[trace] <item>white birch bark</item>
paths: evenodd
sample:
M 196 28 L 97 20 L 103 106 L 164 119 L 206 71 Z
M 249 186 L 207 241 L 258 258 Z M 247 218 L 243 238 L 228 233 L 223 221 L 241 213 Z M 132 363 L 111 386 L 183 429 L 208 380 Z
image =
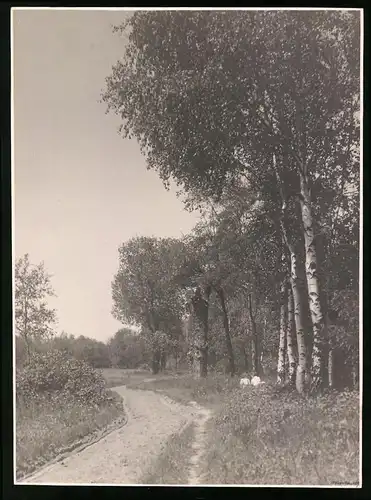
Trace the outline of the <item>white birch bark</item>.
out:
M 287 345 L 288 367 L 288 381 L 290 385 L 294 386 L 295 382 L 297 366 L 297 356 L 295 351 L 294 340 L 295 331 L 294 304 L 293 296 L 291 286 L 288 289 L 288 307 L 287 330 Z
M 300 174 L 300 185 L 301 195 L 300 202 L 305 245 L 305 264 L 308 290 L 309 306 L 313 329 L 313 340 L 312 361 L 311 382 L 312 390 L 316 390 L 322 387 L 324 382 L 324 377 L 325 357 L 327 345 L 327 327 L 320 300 L 320 286 L 317 272 L 318 268 L 317 256 L 313 223 L 313 219 L 311 203 L 311 196 L 309 188 L 307 176 L 302 172 Z
M 281 287 L 281 294 L 280 301 L 281 299 L 280 312 L 280 330 L 278 358 L 277 371 L 277 383 L 281 385 L 285 383 L 285 365 L 286 351 L 287 319 L 287 283 L 285 279 L 283 279 Z
M 332 388 L 333 388 L 334 384 L 334 380 L 333 375 L 334 377 L 333 368 L 333 349 L 330 349 L 329 351 L 328 364 L 328 377 L 329 387 Z
M 286 205 L 286 201 L 280 177 L 276 164 L 276 157 L 273 153 L 273 168 L 275 172 L 282 202 L 280 224 L 283 237 L 286 245 L 289 251 L 290 261 L 290 281 L 294 306 L 294 317 L 297 341 L 298 357 L 296 376 L 296 388 L 299 393 L 303 393 L 306 389 L 307 359 L 307 352 L 305 340 L 305 336 L 303 316 L 303 311 L 299 286 L 298 265 L 298 257 L 293 242 L 291 241 L 285 220 Z

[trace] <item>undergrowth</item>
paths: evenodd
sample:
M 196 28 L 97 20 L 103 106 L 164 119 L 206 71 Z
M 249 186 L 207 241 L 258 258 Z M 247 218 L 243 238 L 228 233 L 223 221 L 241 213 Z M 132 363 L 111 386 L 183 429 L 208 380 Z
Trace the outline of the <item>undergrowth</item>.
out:
M 358 484 L 359 466 L 359 395 L 355 392 L 332 393 L 314 398 L 303 398 L 295 393 L 283 391 L 267 385 L 254 388 L 236 389 L 231 393 L 226 404 L 210 422 L 208 450 L 205 460 L 205 472 L 208 484 L 285 484 L 308 485 Z

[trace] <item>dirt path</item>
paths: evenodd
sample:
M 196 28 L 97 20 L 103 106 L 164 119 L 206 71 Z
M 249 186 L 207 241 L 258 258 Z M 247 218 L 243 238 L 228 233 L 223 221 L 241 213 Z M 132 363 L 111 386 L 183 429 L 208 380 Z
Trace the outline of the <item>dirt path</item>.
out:
M 122 386 L 113 389 L 123 397 L 128 416 L 127 424 L 109 434 L 98 442 L 66 458 L 35 473 L 22 482 L 32 484 L 139 484 L 140 477 L 144 474 L 150 462 L 159 455 L 166 444 L 167 438 L 199 415 L 199 408 L 183 405 L 176 403 L 157 393 L 149 391 L 132 390 Z

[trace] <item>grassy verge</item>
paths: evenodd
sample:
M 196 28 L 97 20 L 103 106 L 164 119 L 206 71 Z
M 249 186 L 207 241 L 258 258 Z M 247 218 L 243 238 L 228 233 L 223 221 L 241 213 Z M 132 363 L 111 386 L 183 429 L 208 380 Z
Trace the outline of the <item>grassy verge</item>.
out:
M 184 428 L 181 433 L 172 435 L 167 443 L 164 451 L 160 456 L 155 459 L 149 469 L 140 481 L 143 484 L 169 484 L 176 485 L 188 483 L 188 460 L 192 452 L 191 448 L 194 437 L 194 424 L 190 423 Z
M 234 390 L 221 410 L 208 424 L 208 432 L 209 440 L 204 471 L 207 484 L 280 484 L 307 485 L 358 484 L 359 464 L 359 396 L 356 392 L 330 394 L 316 398 L 301 398 L 295 394 L 280 392 L 269 386 L 255 388 L 251 387 L 244 390 Z
M 121 397 L 112 392 L 112 398 L 109 403 L 99 406 L 88 405 L 72 399 L 61 398 L 58 394 L 46 397 L 39 396 L 37 400 L 27 401 L 27 405 L 19 401 L 16 410 L 16 431 L 17 441 L 16 445 L 17 477 L 19 479 L 64 453 L 84 443 L 86 438 L 110 425 L 121 425 L 125 418 Z

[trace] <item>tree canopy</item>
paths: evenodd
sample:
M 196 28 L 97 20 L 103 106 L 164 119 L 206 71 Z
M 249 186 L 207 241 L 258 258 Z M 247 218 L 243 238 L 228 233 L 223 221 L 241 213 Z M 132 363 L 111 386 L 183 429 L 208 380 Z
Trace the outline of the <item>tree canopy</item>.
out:
M 166 184 L 172 176 L 186 192 L 202 192 L 204 196 L 219 196 L 227 183 L 243 173 L 259 175 L 265 164 L 251 165 L 250 158 L 277 146 L 284 156 L 285 168 L 303 168 L 314 176 L 326 176 L 326 169 L 342 169 L 352 155 L 359 134 L 354 122 L 359 105 L 359 15 L 350 12 L 250 11 L 226 12 L 194 11 L 190 12 L 136 12 L 119 30 L 129 30 L 129 40 L 124 58 L 117 63 L 108 79 L 103 101 L 123 119 L 122 133 L 127 137 L 135 136 L 146 154 L 149 168 L 156 169 Z

